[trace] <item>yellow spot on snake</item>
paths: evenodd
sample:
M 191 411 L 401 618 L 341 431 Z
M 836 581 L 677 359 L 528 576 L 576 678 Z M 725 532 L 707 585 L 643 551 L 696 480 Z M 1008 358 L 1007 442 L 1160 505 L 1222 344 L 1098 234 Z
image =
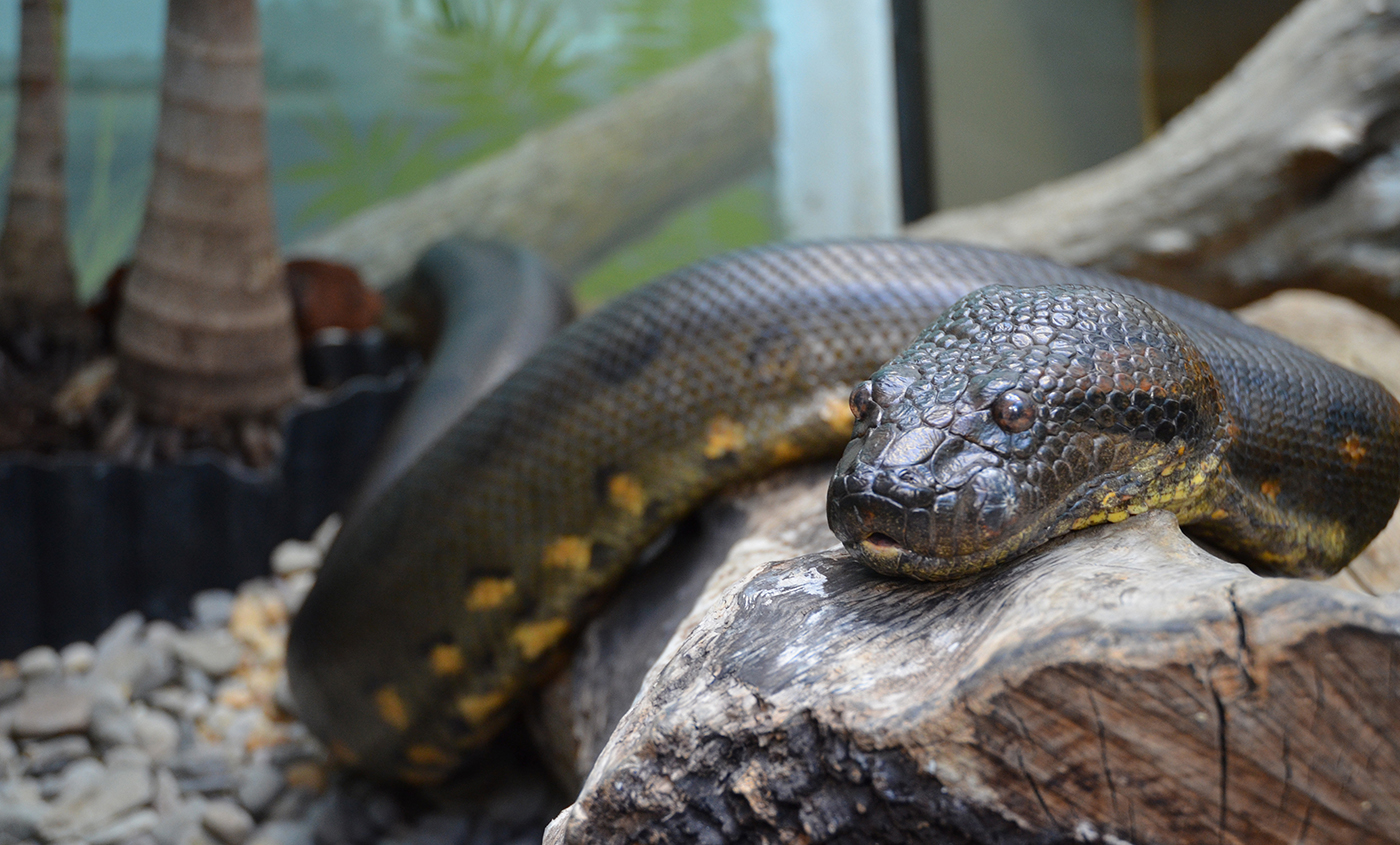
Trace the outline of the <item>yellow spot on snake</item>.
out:
M 1131 515 L 1137 515 L 1145 512 L 1151 508 L 1147 503 L 1136 503 L 1128 506 L 1127 513 Z
M 1216 509 L 1211 513 L 1210 518 L 1216 520 L 1222 520 L 1228 517 L 1228 512 L 1223 509 Z
M 645 509 L 646 503 L 645 491 L 640 481 L 633 476 L 625 473 L 619 473 L 608 479 L 608 499 L 613 506 L 634 516 L 641 516 Z
M 854 422 L 854 418 L 849 406 L 849 402 L 837 396 L 832 396 L 825 401 L 819 413 L 821 419 L 827 423 L 839 437 L 847 438 L 851 437 Z
M 591 541 L 585 537 L 573 535 L 563 535 L 545 547 L 542 556 L 542 564 L 547 568 L 581 571 L 588 568 L 591 558 Z
M 380 715 L 386 723 L 399 730 L 407 729 L 410 720 L 407 708 L 397 690 L 392 686 L 386 685 L 374 693 L 374 700 Z
M 569 622 L 561 617 L 549 619 L 521 624 L 512 632 L 511 639 L 519 649 L 525 660 L 534 660 L 559 642 L 569 630 Z
M 785 438 L 777 441 L 772 448 L 772 453 L 775 460 L 780 463 L 789 463 L 799 460 L 803 455 L 802 450 L 790 440 Z
M 456 701 L 457 710 L 467 722 L 473 725 L 479 725 L 508 702 L 508 695 L 502 691 L 494 691 L 488 693 L 465 695 L 459 697 Z
M 455 757 L 434 746 L 423 744 L 417 744 L 406 749 L 405 755 L 411 763 L 416 765 L 440 767 L 450 765 L 455 762 Z
M 513 580 L 506 578 L 483 577 L 477 580 L 465 597 L 465 606 L 468 611 L 481 611 L 493 609 L 498 607 L 515 594 L 516 586 Z
M 1127 511 L 1116 511 L 1107 514 L 1106 518 L 1109 523 L 1118 523 L 1127 519 L 1129 515 Z
M 1277 496 L 1281 490 L 1280 484 L 1275 480 L 1266 480 L 1260 484 L 1260 492 L 1271 501 L 1275 501 Z
M 1206 479 L 1205 475 L 1202 473 L 1198 473 L 1192 477 L 1191 484 L 1195 486 L 1199 486 L 1205 483 Z
M 1367 452 L 1366 448 L 1362 445 L 1358 436 L 1354 433 L 1350 433 L 1343 441 L 1340 448 L 1345 459 L 1354 466 L 1359 464 L 1365 456 Z
M 709 459 L 717 459 L 731 453 L 736 452 L 744 446 L 745 436 L 743 426 L 728 416 L 721 414 L 712 418 L 708 425 L 703 451 L 704 456 Z
M 1162 469 L 1161 475 L 1165 477 L 1173 474 L 1177 468 L 1177 466 L 1173 464 L 1169 464 Z
M 359 755 L 343 742 L 339 740 L 332 740 L 328 748 L 330 755 L 335 762 L 347 766 L 353 766 L 358 764 L 359 760 Z
M 449 644 L 439 644 L 433 648 L 430 654 L 430 661 L 434 674 L 443 677 L 459 674 L 464 668 L 464 659 L 460 650 L 457 646 Z

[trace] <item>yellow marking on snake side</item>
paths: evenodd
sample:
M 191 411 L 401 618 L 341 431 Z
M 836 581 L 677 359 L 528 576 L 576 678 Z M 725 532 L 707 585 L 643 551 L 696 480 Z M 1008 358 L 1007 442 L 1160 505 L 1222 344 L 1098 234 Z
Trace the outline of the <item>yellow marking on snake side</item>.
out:
M 487 693 L 463 695 L 456 699 L 456 707 L 458 711 L 467 722 L 474 726 L 482 723 L 507 703 L 510 697 L 505 692 L 498 690 Z
M 401 731 L 407 728 L 410 721 L 407 707 L 395 687 L 386 684 L 374 693 L 375 704 L 382 719 L 391 726 Z
M 511 634 L 511 639 L 526 660 L 534 660 L 559 642 L 568 633 L 569 621 L 561 617 L 548 619 L 520 624 Z
M 516 584 L 512 579 L 506 578 L 484 577 L 477 580 L 465 597 L 464 603 L 467 610 L 475 612 L 494 609 L 501 606 L 516 593 Z
M 1367 450 L 1355 433 L 1350 433 L 1342 442 L 1340 448 L 1343 457 L 1353 466 L 1359 465 L 1366 454 Z
M 608 479 L 608 501 L 615 507 L 630 514 L 635 517 L 641 516 L 646 506 L 646 498 L 644 489 L 640 481 L 636 477 L 626 473 L 618 473 Z
M 843 438 L 849 438 L 852 433 L 854 422 L 854 417 L 850 408 L 849 401 L 838 396 L 833 395 L 826 399 L 819 412 L 820 418 L 827 423 L 836 434 Z
M 1071 530 L 1077 530 L 1104 523 L 1108 516 L 1102 512 L 1098 512 L 1076 520 L 1071 525 Z
M 772 453 L 775 460 L 779 463 L 789 463 L 794 462 L 802 458 L 803 452 L 797 445 L 787 438 L 782 438 L 775 442 L 772 448 Z
M 450 644 L 440 644 L 433 647 L 430 656 L 430 663 L 434 674 L 440 677 L 445 677 L 460 674 L 465 666 L 463 654 L 457 646 Z
M 546 546 L 542 554 L 542 563 L 545 568 L 581 571 L 587 569 L 591 560 L 592 542 L 586 537 L 574 535 L 563 535 Z
M 709 421 L 703 451 L 705 458 L 713 460 L 738 451 L 745 445 L 745 433 L 742 425 L 726 415 L 718 414 Z
M 1260 488 L 1261 493 L 1272 502 L 1276 500 L 1277 496 L 1281 491 L 1281 486 L 1278 481 L 1270 479 L 1261 483 Z
M 1223 509 L 1217 508 L 1211 513 L 1210 518 L 1214 520 L 1225 520 L 1229 515 L 1227 511 Z
M 1128 519 L 1129 514 L 1126 510 L 1110 512 L 1106 516 L 1106 520 L 1110 523 L 1118 523 Z
M 456 757 L 434 746 L 425 744 L 417 744 L 406 748 L 405 755 L 410 762 L 416 765 L 443 767 L 450 765 L 456 761 Z
M 347 766 L 354 766 L 358 764 L 360 759 L 358 754 L 346 744 L 339 740 L 333 740 L 329 743 L 328 750 L 330 755 L 333 760 L 338 763 Z

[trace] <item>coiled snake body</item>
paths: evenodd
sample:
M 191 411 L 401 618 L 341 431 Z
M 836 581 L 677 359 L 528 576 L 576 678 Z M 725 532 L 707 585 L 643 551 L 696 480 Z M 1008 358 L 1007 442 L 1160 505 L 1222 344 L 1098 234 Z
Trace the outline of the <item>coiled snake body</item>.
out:
M 857 557 L 883 571 L 942 579 L 985 568 L 1070 530 L 1160 507 L 1263 572 L 1316 576 L 1340 569 L 1384 526 L 1400 495 L 1400 406 L 1384 389 L 1209 306 L 1148 284 L 981 248 L 906 242 L 854 242 L 775 247 L 744 252 L 694 266 L 633 292 L 567 329 L 463 418 L 338 538 L 293 628 L 287 660 L 301 716 L 341 760 L 382 775 L 427 782 L 450 771 L 509 719 L 514 701 L 557 666 L 564 644 L 646 545 L 699 500 L 736 480 L 847 448 L 831 486 L 831 526 Z M 942 315 L 916 345 L 851 390 Z

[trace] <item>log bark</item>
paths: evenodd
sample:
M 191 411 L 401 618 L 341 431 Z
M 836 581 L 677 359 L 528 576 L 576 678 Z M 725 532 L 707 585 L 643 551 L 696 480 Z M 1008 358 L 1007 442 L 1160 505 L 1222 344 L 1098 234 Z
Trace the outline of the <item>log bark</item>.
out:
M 273 225 L 265 131 L 261 53 L 255 0 L 170 0 L 155 163 L 145 217 L 125 287 L 116 329 L 121 381 L 148 420 L 186 427 L 208 427 L 226 418 L 269 415 L 302 392 L 302 383 L 291 303 Z
M 661 663 L 611 739 L 576 803 L 552 823 L 546 842 L 705 841 L 1057 842 L 1125 840 L 1135 842 L 1391 842 L 1400 830 L 1400 747 L 1393 741 L 1400 684 L 1400 603 L 1312 583 L 1263 578 L 1204 553 L 1181 536 L 1171 515 L 1149 513 L 1121 525 L 1080 532 L 986 576 L 946 585 L 879 578 L 839 551 L 768 564 L 724 595 L 668 661 Z
M 1222 305 L 1238 305 L 1284 287 L 1312 287 L 1348 295 L 1394 318 L 1400 317 L 1400 250 L 1395 247 L 1400 218 L 1400 3 L 1360 0 L 1310 0 L 1297 6 L 1227 77 L 1143 144 L 1097 167 L 996 202 L 936 214 L 910 226 L 907 234 L 921 238 L 967 241 L 1043 255 L 1070 264 L 1099 267 L 1160 282 Z
M 404 278 L 425 248 L 451 236 L 503 241 L 532 249 L 566 277 L 577 273 L 613 248 L 647 231 L 669 213 L 768 162 L 773 131 L 766 35 L 756 35 L 739 40 L 610 102 L 579 114 L 550 129 L 526 136 L 511 149 L 404 197 L 375 206 L 290 249 L 291 254 L 326 258 L 354 265 L 371 285 L 383 286 Z
M 1394 523 L 1346 570 L 1322 585 L 1256 577 L 1241 567 L 1205 557 L 1168 521 L 1128 519 L 1111 543 L 1083 533 L 1062 542 L 1054 560 L 1019 563 L 998 577 L 1023 601 L 974 618 L 945 613 L 934 628 L 916 611 L 852 620 L 840 635 L 807 624 L 808 615 L 828 612 L 791 596 L 788 588 L 734 610 L 734 591 L 769 590 L 752 586 L 765 577 L 809 587 L 810 567 L 871 595 L 851 598 L 869 616 L 869 606 L 928 588 L 892 580 L 882 583 L 844 572 L 858 565 L 839 555 L 805 559 L 807 564 L 761 565 L 831 547 L 836 543 L 825 527 L 826 466 L 797 470 L 733 493 L 705 510 L 680 553 L 663 558 L 628 585 L 607 612 L 588 627 L 568 670 L 544 695 L 535 733 L 563 782 L 579 784 L 592 766 L 592 776 L 574 808 L 556 825 L 554 841 L 641 833 L 654 823 L 678 840 L 703 833 L 714 807 L 743 798 L 716 839 L 1024 842 L 1027 828 L 1067 841 L 1090 829 L 1135 841 L 1290 841 L 1287 825 L 1258 827 L 1268 797 L 1283 797 L 1296 809 L 1312 800 L 1336 803 L 1311 785 L 1351 776 L 1361 782 L 1372 764 L 1341 754 L 1330 775 L 1314 773 L 1290 747 L 1285 760 L 1255 722 L 1263 720 L 1303 747 L 1325 733 L 1316 722 L 1299 723 L 1301 710 L 1277 713 L 1279 690 L 1257 688 L 1240 700 L 1225 696 L 1221 710 L 1192 710 L 1217 720 L 1219 711 L 1249 729 L 1238 731 L 1227 750 L 1226 789 L 1248 794 L 1233 800 L 1227 795 L 1225 830 L 1218 838 L 1220 807 L 1206 800 L 1201 780 L 1214 760 L 1196 738 L 1171 769 L 1155 757 L 1114 762 L 1109 814 L 1083 794 L 1062 791 L 1066 780 L 1085 777 L 1078 769 L 1028 768 L 1035 781 L 992 779 L 991 768 L 977 770 L 978 790 L 964 794 L 945 780 L 927 781 L 915 765 L 927 750 L 923 731 L 942 730 L 946 719 L 965 718 L 963 685 L 973 668 L 944 668 L 956 682 L 924 690 L 927 723 L 906 725 L 907 733 L 891 733 L 898 718 L 884 715 L 878 730 L 853 715 L 884 705 L 883 673 L 932 673 L 930 644 L 996 636 L 1011 644 L 995 658 L 996 672 L 1048 678 L 1068 689 L 1079 682 L 1083 652 L 1017 651 L 1021 644 L 1056 637 L 1048 630 L 1067 624 L 1062 641 L 1082 650 L 1097 642 L 1103 648 L 1092 667 L 1108 680 L 1092 694 L 1108 694 L 1119 720 L 1114 749 L 1144 747 L 1165 758 L 1178 754 L 1180 724 L 1134 730 L 1133 725 L 1161 725 L 1160 712 L 1200 698 L 1180 698 L 1182 649 L 1197 648 L 1188 667 L 1210 682 L 1226 653 L 1206 650 L 1197 628 L 1219 632 L 1234 625 L 1231 589 L 1269 620 L 1239 626 L 1255 655 L 1267 652 L 1273 662 L 1246 667 L 1257 684 L 1262 677 L 1322 677 L 1334 671 L 1337 658 L 1303 647 L 1292 632 L 1306 628 L 1308 637 L 1333 644 L 1353 635 L 1350 613 L 1359 608 L 1390 620 L 1365 636 L 1378 633 L 1390 651 L 1369 666 L 1381 675 L 1346 688 L 1350 718 L 1374 719 L 1377 731 L 1400 727 L 1396 678 L 1377 668 L 1400 653 L 1400 595 L 1378 600 L 1364 594 L 1400 589 L 1400 519 Z M 1318 292 L 1287 291 L 1243 310 L 1242 317 L 1292 337 L 1328 357 L 1397 389 L 1394 361 L 1400 355 L 1400 329 L 1353 303 Z M 723 675 L 749 648 L 792 647 L 797 654 L 839 654 L 848 675 L 831 677 L 810 665 L 764 694 L 735 697 L 738 686 L 677 680 L 678 672 Z M 919 783 L 922 797 L 872 812 L 871 783 L 830 778 L 814 757 L 842 745 L 864 749 L 859 778 L 877 778 L 891 766 Z M 1378 835 L 1400 819 L 1338 821 L 1315 810 L 1308 824 L 1318 827 L 1300 841 L 1393 841 Z M 1035 705 L 1055 743 L 1086 716 L 1081 701 Z M 1057 811 L 1038 819 L 1001 793 L 1051 793 L 1079 814 Z M 998 699 L 978 719 L 1025 720 L 1026 703 L 1016 696 L 1042 694 L 1039 687 Z M 782 778 L 821 784 L 809 796 L 761 797 Z M 1355 799 L 1400 810 L 1400 788 L 1378 776 L 1380 795 Z M 1105 622 L 1085 611 L 1135 595 L 1128 611 Z M 831 836 L 812 826 L 823 814 L 852 817 Z M 1160 672 L 1163 686 L 1134 685 L 1140 673 Z M 1168 808 L 1150 826 L 1141 804 Z M 1159 791 L 1196 797 L 1167 804 Z M 727 651 L 700 637 L 724 634 Z M 954 588 L 938 602 L 982 586 Z M 991 731 L 983 722 L 967 722 L 965 730 Z M 1322 692 L 1329 707 L 1343 687 Z M 762 815 L 751 802 L 756 794 L 766 803 Z M 1133 548 L 1137 558 L 1103 550 Z M 953 805 L 938 790 L 947 787 L 957 798 Z M 1360 598 L 1346 598 L 1338 590 L 1348 589 Z
M 66 236 L 66 188 L 64 180 L 65 138 L 65 100 L 63 72 L 65 3 L 61 0 L 23 0 L 20 13 L 19 93 L 15 132 L 15 151 L 3 229 L 0 233 L 0 326 L 9 331 L 38 327 L 54 336 L 74 338 L 80 326 Z

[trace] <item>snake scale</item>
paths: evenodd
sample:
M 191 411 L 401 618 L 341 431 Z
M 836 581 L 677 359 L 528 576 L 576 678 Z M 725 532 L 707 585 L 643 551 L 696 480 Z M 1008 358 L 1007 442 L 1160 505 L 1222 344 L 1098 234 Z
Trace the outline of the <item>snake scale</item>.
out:
M 867 240 L 760 248 L 697 264 L 619 298 L 561 333 L 454 425 L 337 539 L 290 633 L 288 666 L 301 717 L 343 763 L 411 782 L 436 781 L 470 758 L 512 715 L 515 703 L 559 665 L 567 642 L 648 544 L 689 509 L 721 487 L 785 464 L 845 452 L 830 487 L 831 527 L 856 556 L 881 571 L 938 579 L 980 570 L 1070 530 L 1159 507 L 1263 573 L 1315 576 L 1341 568 L 1385 525 L 1400 495 L 1400 406 L 1384 389 L 1208 305 L 1144 283 L 973 246 Z

